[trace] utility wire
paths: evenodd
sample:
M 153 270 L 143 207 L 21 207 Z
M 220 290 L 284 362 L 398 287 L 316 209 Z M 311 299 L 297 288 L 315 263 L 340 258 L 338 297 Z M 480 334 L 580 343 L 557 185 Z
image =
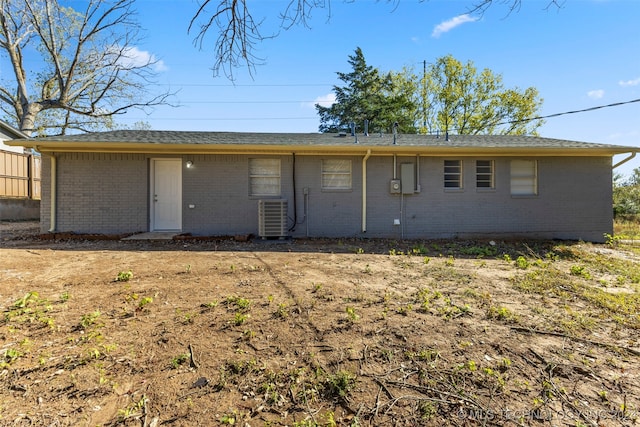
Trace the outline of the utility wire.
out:
M 311 104 L 309 103 L 320 104 L 324 102 L 320 101 L 314 100 L 303 101 L 285 100 L 280 101 L 182 101 L 182 104 L 244 104 L 296 104 L 300 103 L 305 104 Z
M 319 87 L 334 86 L 334 84 L 312 83 L 294 83 L 272 84 L 180 84 L 162 83 L 158 83 L 157 86 L 185 87 L 227 87 L 231 88 L 240 87 Z
M 154 117 L 153 120 L 180 121 L 254 121 L 277 120 L 311 120 L 319 118 L 315 116 L 313 117 L 263 117 L 231 118 L 212 118 L 208 117 L 202 118 L 187 118 L 165 117 Z M 119 120 L 123 119 L 132 120 L 145 120 L 149 118 L 134 118 L 122 117 L 124 118 L 119 118 Z
M 501 125 L 512 124 L 545 119 L 580 113 L 588 112 L 606 108 L 616 107 L 640 102 L 640 98 L 631 100 L 596 106 L 583 109 L 569 111 L 530 118 L 501 122 L 494 125 Z M 313 117 L 279 117 L 249 118 L 183 118 L 155 117 L 156 120 L 195 121 L 205 120 L 214 121 L 238 121 L 249 120 L 253 121 L 258 120 L 305 120 L 316 119 L 317 115 Z M 239 104 L 250 103 L 262 104 L 273 103 L 307 103 L 311 101 L 204 101 L 200 102 L 189 102 L 192 103 L 213 103 L 230 104 L 235 103 Z M 144 120 L 149 118 L 127 118 L 131 120 Z
M 512 124 L 522 122 L 538 120 L 572 114 L 587 112 L 605 108 L 620 106 L 628 104 L 640 102 L 640 98 L 631 100 L 604 105 L 597 106 L 584 109 L 569 111 L 560 113 L 556 113 L 548 115 L 531 118 L 516 120 L 500 123 L 498 125 L 508 124 Z

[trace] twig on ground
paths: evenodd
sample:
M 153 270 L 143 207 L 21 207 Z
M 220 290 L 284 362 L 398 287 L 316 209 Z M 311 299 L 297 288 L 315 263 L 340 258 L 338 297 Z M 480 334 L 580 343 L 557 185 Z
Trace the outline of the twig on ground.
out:
M 192 344 L 190 343 L 188 347 L 190 352 L 190 364 L 192 368 L 197 369 L 199 367 L 195 360 L 194 352 Z
M 597 341 L 590 340 L 585 338 L 577 337 L 558 332 L 533 329 L 522 327 L 514 326 L 510 329 L 517 332 L 554 336 L 576 341 L 604 348 L 611 350 L 622 350 L 636 356 L 640 356 L 640 351 L 628 347 L 615 345 Z

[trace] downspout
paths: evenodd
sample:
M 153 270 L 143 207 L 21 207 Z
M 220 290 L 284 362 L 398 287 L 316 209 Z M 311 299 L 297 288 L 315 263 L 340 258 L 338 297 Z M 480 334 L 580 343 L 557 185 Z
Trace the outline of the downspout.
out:
M 636 157 L 636 152 L 632 152 L 628 157 L 613 165 L 612 170 L 631 160 Z
M 416 176 L 415 174 L 416 179 L 416 183 L 414 189 L 415 192 L 419 193 L 421 192 L 420 179 L 420 155 L 416 153 Z
M 50 182 L 51 180 L 50 189 L 50 225 L 49 232 L 55 232 L 57 227 L 57 220 L 56 216 L 57 210 L 57 159 L 55 153 L 51 153 L 51 159 Z
M 296 186 L 296 156 L 294 151 L 292 154 L 292 179 L 293 201 L 293 208 L 294 214 L 293 223 L 288 230 L 289 232 L 293 232 L 297 224 L 297 209 Z
M 362 231 L 364 234 L 367 230 L 367 208 L 366 204 L 367 200 L 367 161 L 371 154 L 371 150 L 369 148 L 363 158 L 362 163 Z

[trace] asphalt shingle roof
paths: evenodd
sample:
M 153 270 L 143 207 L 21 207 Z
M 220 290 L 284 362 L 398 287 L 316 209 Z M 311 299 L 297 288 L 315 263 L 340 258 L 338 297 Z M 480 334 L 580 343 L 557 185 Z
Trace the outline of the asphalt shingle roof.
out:
M 242 144 L 265 145 L 308 146 L 347 146 L 357 144 L 367 147 L 394 146 L 394 138 L 393 134 L 348 135 L 309 133 L 264 133 L 242 132 L 202 132 L 180 131 L 130 130 L 113 131 L 41 138 L 36 138 L 31 141 L 51 142 L 114 143 L 128 143 L 210 145 L 237 145 Z M 635 147 L 593 143 L 530 136 L 508 135 L 451 135 L 447 138 L 443 135 L 398 134 L 395 138 L 395 145 L 410 147 L 467 147 L 490 148 L 534 148 L 595 149 L 600 148 L 626 152 L 635 151 Z

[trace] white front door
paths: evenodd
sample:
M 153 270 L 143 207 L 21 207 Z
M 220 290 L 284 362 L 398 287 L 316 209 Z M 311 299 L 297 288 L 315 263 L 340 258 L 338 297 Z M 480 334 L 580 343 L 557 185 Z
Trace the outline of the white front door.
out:
M 151 231 L 169 230 L 174 231 L 179 231 L 182 227 L 182 161 L 179 159 L 155 159 L 152 161 L 151 192 Z

